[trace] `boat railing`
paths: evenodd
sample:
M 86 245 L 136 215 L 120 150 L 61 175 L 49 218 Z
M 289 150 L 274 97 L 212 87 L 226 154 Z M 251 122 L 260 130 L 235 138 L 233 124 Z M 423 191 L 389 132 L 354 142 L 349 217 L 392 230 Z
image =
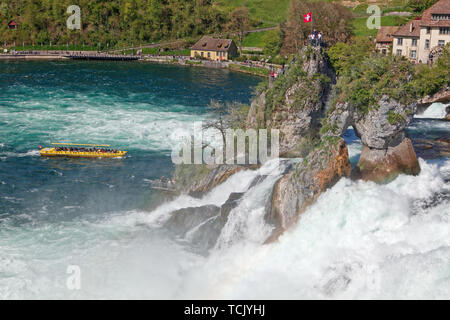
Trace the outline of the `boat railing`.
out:
M 162 190 L 164 191 L 177 192 L 176 183 L 170 180 L 165 181 L 157 180 L 153 180 L 151 181 L 150 182 L 150 187 L 153 189 Z

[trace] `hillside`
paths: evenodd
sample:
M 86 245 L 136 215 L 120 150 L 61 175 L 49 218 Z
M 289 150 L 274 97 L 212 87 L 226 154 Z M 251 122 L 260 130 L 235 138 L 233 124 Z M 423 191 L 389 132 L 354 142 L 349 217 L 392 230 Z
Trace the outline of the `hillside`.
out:
M 290 0 L 121 0 L 106 2 L 98 0 L 29 0 L 0 0 L 0 43 L 28 45 L 68 44 L 94 48 L 122 48 L 129 45 L 147 43 L 170 39 L 187 39 L 190 43 L 205 34 L 226 32 L 230 13 L 235 8 L 245 6 L 250 12 L 250 29 L 274 26 L 286 21 Z M 355 13 L 355 35 L 366 36 L 376 34 L 376 30 L 368 30 L 365 26 L 367 1 L 337 0 Z M 75 3 L 81 7 L 82 30 L 67 30 L 66 21 L 69 16 L 65 9 Z M 404 5 L 405 0 L 371 0 L 369 4 L 378 3 L 384 11 L 401 11 L 408 10 Z M 267 33 L 251 34 L 244 40 L 244 46 L 263 47 L 269 37 Z M 406 19 L 402 17 L 383 17 L 382 25 L 396 25 L 404 23 Z M 9 30 L 7 24 L 11 20 L 15 20 L 19 26 L 18 30 Z
M 286 19 L 287 11 L 289 6 L 290 0 L 214 0 L 214 4 L 221 8 L 221 9 L 229 12 L 230 11 L 235 8 L 244 6 L 249 9 L 251 16 L 253 25 L 263 27 L 276 25 L 282 22 Z

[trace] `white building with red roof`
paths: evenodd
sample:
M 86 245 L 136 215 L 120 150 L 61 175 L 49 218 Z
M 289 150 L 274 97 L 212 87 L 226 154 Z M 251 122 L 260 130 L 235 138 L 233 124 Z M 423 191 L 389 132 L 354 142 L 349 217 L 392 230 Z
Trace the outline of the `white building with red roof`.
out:
M 450 0 L 440 0 L 425 11 L 420 19 L 411 21 L 398 29 L 394 34 L 394 38 L 392 50 L 393 55 L 402 55 L 407 57 L 414 62 L 423 63 L 429 63 L 430 53 L 432 49 L 438 46 L 444 46 L 450 42 Z

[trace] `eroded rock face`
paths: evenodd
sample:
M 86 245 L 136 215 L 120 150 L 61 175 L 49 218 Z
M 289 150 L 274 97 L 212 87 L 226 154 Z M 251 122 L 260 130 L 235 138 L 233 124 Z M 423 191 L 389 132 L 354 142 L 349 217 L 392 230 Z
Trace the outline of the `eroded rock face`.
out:
M 409 125 L 416 110 L 417 104 L 413 103 L 408 105 L 404 105 L 392 99 L 387 96 L 383 96 L 378 102 L 377 106 L 371 108 L 365 112 L 357 110 L 348 103 L 337 104 L 333 112 L 329 115 L 328 120 L 334 129 L 336 134 L 342 135 L 349 126 L 353 126 L 355 133 L 362 141 L 363 148 L 359 162 L 353 177 L 380 182 L 390 179 L 401 173 L 412 174 L 418 174 L 420 170 L 419 164 L 411 142 L 406 136 L 405 128 Z
M 186 236 L 186 233 L 207 220 L 220 214 L 220 207 L 213 205 L 204 205 L 206 206 L 185 208 L 174 211 L 169 219 L 165 225 L 168 230 L 182 237 Z
M 194 197 L 200 197 L 225 181 L 231 176 L 239 171 L 257 168 L 253 165 L 244 166 L 246 165 L 228 165 L 224 164 L 222 165 L 184 165 L 183 169 L 176 171 L 175 176 L 180 191 Z
M 269 242 L 275 240 L 283 231 L 287 229 L 296 222 L 300 214 L 310 205 L 315 202 L 322 192 L 331 187 L 343 176 L 350 176 L 351 170 L 347 147 L 343 139 L 335 137 L 323 142 L 323 145 L 312 151 L 296 168 L 285 175 L 275 185 L 272 197 L 272 208 L 270 216 L 267 218 L 269 222 L 275 225 L 275 230 L 271 237 L 267 240 Z
M 450 121 L 450 106 L 447 106 L 446 109 L 446 115 L 445 120 Z
M 286 157 L 304 156 L 308 151 L 303 150 L 308 143 L 311 136 L 317 135 L 320 128 L 320 121 L 324 113 L 331 89 L 331 85 L 335 82 L 335 74 L 322 54 L 320 48 L 304 48 L 294 63 L 289 65 L 285 75 L 280 77 L 269 90 L 259 95 L 252 103 L 247 119 L 247 128 L 254 128 L 258 127 L 280 129 L 280 155 Z
M 241 199 L 244 193 L 231 193 L 227 201 L 220 207 L 213 205 L 208 205 L 197 207 L 184 208 L 174 211 L 171 216 L 165 224 L 166 229 L 174 236 L 188 241 L 194 245 L 198 249 L 202 250 L 207 250 L 215 246 L 222 230 L 228 220 L 230 212 L 239 205 Z
M 378 107 L 370 109 L 367 114 L 356 113 L 354 112 L 352 124 L 355 130 L 356 135 L 361 138 L 362 144 L 371 148 L 385 149 L 391 146 L 396 146 L 404 140 L 405 136 L 405 129 L 412 119 L 415 109 L 416 104 L 407 105 L 403 105 L 392 99 L 384 95 L 378 103 Z

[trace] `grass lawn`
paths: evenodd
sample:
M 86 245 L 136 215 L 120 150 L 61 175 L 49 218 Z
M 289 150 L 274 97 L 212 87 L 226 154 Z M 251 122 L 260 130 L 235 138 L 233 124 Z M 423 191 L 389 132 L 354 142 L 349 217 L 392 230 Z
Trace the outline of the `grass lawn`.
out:
M 226 11 L 230 11 L 237 7 L 245 6 L 249 9 L 252 19 L 256 22 L 260 22 L 259 27 L 265 27 L 274 26 L 282 22 L 286 19 L 287 13 L 288 7 L 289 9 L 290 0 L 214 0 L 214 3 L 218 6 L 224 8 Z
M 368 29 L 366 23 L 368 17 L 363 17 L 359 18 L 355 18 L 353 23 L 355 30 L 355 36 L 360 37 L 376 36 L 378 31 L 377 29 Z M 392 16 L 381 16 L 381 26 L 397 26 L 405 24 L 410 18 L 406 17 Z
M 247 66 L 231 64 L 229 66 L 230 71 L 231 70 L 233 70 L 247 73 L 260 76 L 265 77 L 269 75 L 269 70 L 264 68 L 249 67 Z
M 246 47 L 255 47 L 264 48 L 265 44 L 266 35 L 278 32 L 275 30 L 271 30 L 267 31 L 263 31 L 261 32 L 249 33 L 243 40 L 242 46 Z

